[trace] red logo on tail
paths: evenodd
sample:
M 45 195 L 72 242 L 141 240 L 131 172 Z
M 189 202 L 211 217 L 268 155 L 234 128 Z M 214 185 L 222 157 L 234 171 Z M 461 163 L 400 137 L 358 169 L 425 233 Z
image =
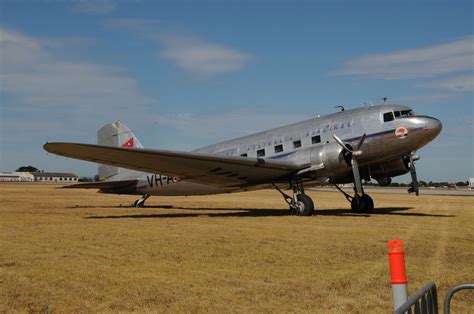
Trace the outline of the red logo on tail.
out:
M 128 141 L 121 145 L 121 147 L 129 148 L 133 148 L 135 147 L 134 143 L 134 139 L 133 137 L 128 140 Z

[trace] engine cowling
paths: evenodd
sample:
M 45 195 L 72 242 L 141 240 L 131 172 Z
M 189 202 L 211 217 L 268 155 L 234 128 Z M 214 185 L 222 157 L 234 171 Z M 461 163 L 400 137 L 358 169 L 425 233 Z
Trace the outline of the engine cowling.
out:
M 351 171 L 351 164 L 350 157 L 346 155 L 342 148 L 339 144 L 335 143 L 331 143 L 329 144 L 325 144 L 314 148 L 311 152 L 311 164 L 324 164 L 324 174 L 328 176 L 335 176 L 348 173 Z
M 389 178 L 405 174 L 405 173 L 409 172 L 409 161 L 405 158 L 400 158 L 393 160 L 372 166 L 369 167 L 369 172 L 371 177 L 375 178 L 381 185 L 385 184 L 389 184 L 392 180 L 388 181 Z

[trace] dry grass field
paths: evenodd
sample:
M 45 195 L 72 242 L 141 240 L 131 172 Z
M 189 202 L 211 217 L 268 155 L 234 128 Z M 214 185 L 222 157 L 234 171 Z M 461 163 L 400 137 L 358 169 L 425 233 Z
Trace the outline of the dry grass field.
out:
M 388 313 L 392 308 L 386 242 L 396 237 L 406 242 L 407 270 L 411 294 L 430 281 L 436 281 L 443 299 L 448 288 L 455 284 L 474 280 L 474 197 L 372 194 L 378 209 L 371 215 L 354 215 L 348 209 L 349 205 L 341 194 L 329 192 L 309 192 L 319 209 L 318 215 L 311 217 L 288 216 L 285 202 L 275 190 L 202 197 L 152 197 L 147 202 L 148 207 L 140 209 L 128 207 L 135 196 L 102 195 L 92 190 L 69 190 L 50 185 L 2 183 L 0 187 L 0 312 L 110 312 L 127 311 L 147 312 L 361 312 Z M 474 294 L 472 290 L 458 293 L 451 304 L 454 313 L 474 312 Z

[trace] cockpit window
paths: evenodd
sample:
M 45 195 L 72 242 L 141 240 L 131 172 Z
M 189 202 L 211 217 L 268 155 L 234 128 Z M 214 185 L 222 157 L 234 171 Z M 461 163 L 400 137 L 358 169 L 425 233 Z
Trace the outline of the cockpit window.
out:
M 394 117 L 393 112 L 386 112 L 388 113 L 384 113 L 383 118 L 384 122 L 386 122 L 393 121 L 394 119 Z
M 402 110 L 401 113 L 401 117 L 411 116 L 413 115 L 413 111 L 411 110 Z
M 396 119 L 406 117 L 415 115 L 414 114 L 414 112 L 410 109 L 411 110 L 394 111 L 394 116 Z M 385 119 L 385 115 L 384 118 Z M 387 120 L 383 120 L 385 121 Z M 390 119 L 389 121 L 391 121 Z

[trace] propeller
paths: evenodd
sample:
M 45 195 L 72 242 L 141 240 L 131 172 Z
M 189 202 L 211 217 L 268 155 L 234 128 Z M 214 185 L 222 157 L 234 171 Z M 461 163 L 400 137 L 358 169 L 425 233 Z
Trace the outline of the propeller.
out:
M 351 158 L 352 162 L 352 170 L 354 178 L 354 181 L 357 193 L 362 194 L 363 194 L 363 189 L 361 181 L 358 163 L 356 157 L 361 155 L 363 153 L 360 149 L 366 137 L 366 133 L 364 133 L 357 145 L 355 150 L 354 150 L 350 148 L 351 146 L 343 142 L 337 135 L 333 134 L 332 135 L 332 136 L 339 145 L 348 153 Z
M 362 152 L 360 149 L 362 145 L 366 138 L 366 133 L 364 133 L 359 142 L 357 145 L 355 150 L 351 149 L 349 144 L 344 143 L 337 135 L 333 134 L 332 135 L 332 136 L 341 147 L 353 156 L 359 156 L 363 153 Z
M 412 182 L 411 186 L 408 190 L 408 193 L 412 193 L 415 192 L 416 196 L 419 196 L 419 182 L 418 182 L 416 170 L 414 162 L 417 160 L 421 159 L 420 158 L 419 156 L 414 154 L 414 153 L 415 152 L 411 153 L 409 157 L 410 167 L 410 175 L 411 173 Z

